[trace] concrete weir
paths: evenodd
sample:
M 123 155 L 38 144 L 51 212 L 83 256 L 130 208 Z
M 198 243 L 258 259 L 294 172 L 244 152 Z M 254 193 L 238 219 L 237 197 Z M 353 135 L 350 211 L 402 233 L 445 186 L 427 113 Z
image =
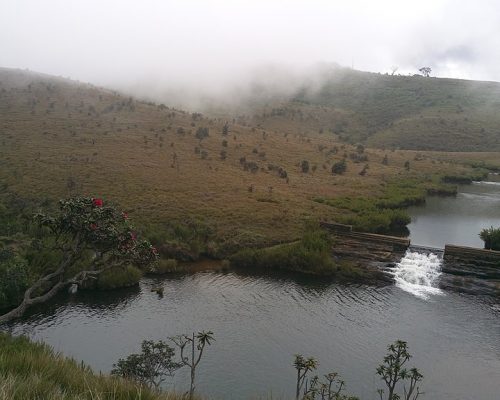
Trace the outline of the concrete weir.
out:
M 433 248 L 411 244 L 409 239 L 385 235 L 357 232 L 349 225 L 321 222 L 319 226 L 333 233 L 336 237 L 332 252 L 333 258 L 348 259 L 373 265 L 380 264 L 385 265 L 399 263 L 405 255 L 408 250 L 419 253 L 442 255 L 442 264 L 441 271 L 445 273 L 441 279 L 440 287 L 474 293 L 500 295 L 500 251 L 495 251 L 464 246 L 446 245 L 444 249 Z

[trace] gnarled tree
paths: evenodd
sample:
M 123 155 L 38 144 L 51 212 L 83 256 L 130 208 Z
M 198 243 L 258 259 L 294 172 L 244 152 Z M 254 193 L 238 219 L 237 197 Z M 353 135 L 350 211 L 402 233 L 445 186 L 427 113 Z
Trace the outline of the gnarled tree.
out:
M 62 289 L 74 285 L 80 286 L 89 279 L 95 279 L 103 272 L 109 269 L 131 265 L 146 268 L 155 262 L 158 257 L 157 250 L 146 241 L 138 241 L 132 226 L 129 222 L 127 215 L 110 206 L 105 206 L 102 199 L 82 197 L 60 201 L 57 215 L 36 214 L 35 219 L 40 228 L 44 230 L 48 239 L 41 245 L 50 245 L 52 251 L 57 255 L 55 264 L 47 266 L 46 269 L 26 291 L 20 304 L 10 311 L 0 316 L 0 323 L 22 316 L 30 306 L 42 303 L 50 299 Z

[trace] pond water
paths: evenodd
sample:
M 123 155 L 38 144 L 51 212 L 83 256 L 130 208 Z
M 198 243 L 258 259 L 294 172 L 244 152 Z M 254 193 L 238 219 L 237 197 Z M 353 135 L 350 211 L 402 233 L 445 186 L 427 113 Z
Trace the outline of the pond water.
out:
M 139 288 L 103 293 L 79 293 L 69 298 L 64 295 L 9 326 L 14 334 L 23 333 L 44 341 L 65 354 L 88 363 L 97 370 L 109 371 L 116 360 L 138 350 L 142 339 L 160 339 L 195 330 L 213 330 L 217 340 L 207 351 L 199 367 L 197 390 L 210 398 L 238 399 L 259 398 L 292 398 L 294 384 L 293 355 L 297 353 L 316 357 L 320 363 L 319 373 L 337 370 L 346 381 L 349 392 L 364 399 L 376 399 L 376 389 L 383 386 L 374 371 L 384 355 L 386 346 L 398 338 L 408 341 L 410 352 L 415 356 L 410 360 L 425 376 L 423 387 L 427 399 L 461 399 L 488 400 L 497 399 L 500 391 L 500 306 L 494 299 L 442 292 L 419 296 L 392 285 L 381 287 L 358 285 L 344 285 L 294 277 L 257 276 L 229 273 L 205 272 L 162 280 L 144 279 Z M 186 371 L 180 371 L 168 387 L 183 392 L 188 386 Z M 159 284 L 163 285 L 165 294 L 162 299 L 149 290 Z
M 204 397 L 219 399 L 292 398 L 294 391 L 293 354 L 317 357 L 320 363 L 319 374 L 335 370 L 346 380 L 348 392 L 363 399 L 377 399 L 376 389 L 384 387 L 375 372 L 386 351 L 386 346 L 397 339 L 407 340 L 413 356 L 410 365 L 418 367 L 424 375 L 423 387 L 426 399 L 453 400 L 491 400 L 500 398 L 500 299 L 446 292 L 439 289 L 440 256 L 410 251 L 392 271 L 396 284 L 383 286 L 349 285 L 296 276 L 205 272 L 161 279 L 145 278 L 137 288 L 108 292 L 81 292 L 70 296 L 63 294 L 44 306 L 32 310 L 23 318 L 6 326 L 15 334 L 26 334 L 35 339 L 45 341 L 64 354 L 85 362 L 97 370 L 108 372 L 117 360 L 139 350 L 141 340 L 158 339 L 199 330 L 213 330 L 217 341 L 207 349 L 199 367 L 197 389 Z M 500 185 L 483 183 L 462 187 L 456 198 L 429 198 L 426 206 L 410 209 L 414 220 L 410 226 L 412 243 L 440 247 L 447 243 L 481 246 L 477 234 L 482 228 L 500 224 Z M 181 369 L 167 387 L 182 392 L 188 389 L 187 371 Z M 160 298 L 150 289 L 159 285 L 164 286 L 164 297 Z
M 427 197 L 425 205 L 412 207 L 408 211 L 412 218 L 412 222 L 408 227 L 410 231 L 410 237 L 412 244 L 443 248 L 445 244 L 451 244 L 478 247 L 483 248 L 483 243 L 479 236 L 480 231 L 491 226 L 500 227 L 500 179 L 496 176 L 491 176 L 492 181 L 484 182 L 476 182 L 470 185 L 463 185 L 459 187 L 459 192 L 456 197 Z

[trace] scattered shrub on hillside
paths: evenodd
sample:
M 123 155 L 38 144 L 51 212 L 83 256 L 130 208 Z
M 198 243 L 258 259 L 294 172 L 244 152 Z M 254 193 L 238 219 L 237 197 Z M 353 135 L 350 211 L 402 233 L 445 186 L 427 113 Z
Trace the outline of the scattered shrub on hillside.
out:
M 259 168 L 256 162 L 250 161 L 245 161 L 243 165 L 243 167 L 245 171 L 249 171 L 252 173 L 257 173 L 259 169 Z
M 385 154 L 383 159 L 382 162 L 383 165 L 388 165 L 388 158 L 387 154 Z
M 407 159 L 407 161 L 405 161 L 404 166 L 405 170 L 409 171 L 410 169 L 410 163 Z
M 225 150 L 221 150 L 220 153 L 220 159 L 222 160 L 226 160 L 227 156 L 227 151 Z
M 196 132 L 195 137 L 200 141 L 208 137 L 209 137 L 209 128 L 205 127 L 199 127 Z
M 304 173 L 308 173 L 309 171 L 309 162 L 306 160 L 302 160 L 300 166 L 302 172 Z
M 364 176 L 365 176 L 369 168 L 369 165 L 367 164 L 365 164 L 363 168 L 359 173 L 359 175 Z
M 333 164 L 331 170 L 332 174 L 342 174 L 346 171 L 347 167 L 345 159 L 342 159 L 342 160 Z

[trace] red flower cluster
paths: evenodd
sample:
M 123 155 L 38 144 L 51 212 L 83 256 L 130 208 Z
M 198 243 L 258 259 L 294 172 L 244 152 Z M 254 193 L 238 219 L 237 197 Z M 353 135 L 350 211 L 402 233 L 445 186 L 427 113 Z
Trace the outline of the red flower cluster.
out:
M 130 238 L 134 241 L 138 240 L 137 239 L 137 236 L 135 232 L 130 232 Z
M 124 220 L 127 220 L 128 218 L 128 214 L 126 212 L 122 212 L 122 216 Z
M 97 228 L 97 224 L 93 223 L 90 224 L 90 229 L 92 230 L 96 230 Z
M 102 207 L 103 205 L 103 200 L 99 198 L 93 198 L 92 201 L 93 206 L 96 207 Z
M 158 255 L 158 250 L 155 248 L 157 247 L 151 246 L 151 250 L 154 255 Z

